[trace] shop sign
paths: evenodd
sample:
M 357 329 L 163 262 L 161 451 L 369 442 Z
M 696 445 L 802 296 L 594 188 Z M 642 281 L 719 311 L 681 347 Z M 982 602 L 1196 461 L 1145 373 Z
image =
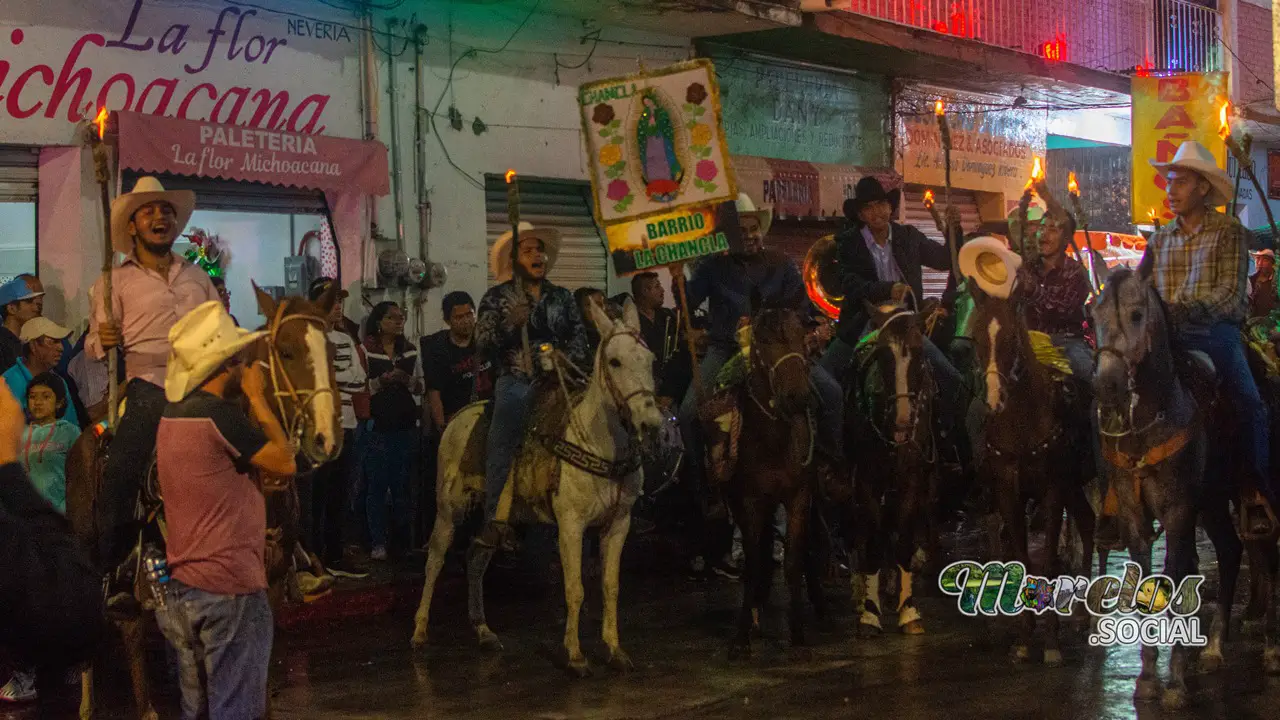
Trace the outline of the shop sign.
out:
M 732 161 L 742 192 L 747 193 L 758 206 L 771 206 L 778 217 L 838 217 L 842 215 L 844 201 L 854 197 L 857 181 L 868 175 L 875 176 L 887 188 L 901 186 L 901 178 L 890 168 L 865 168 L 734 155 Z
M 1151 165 L 1151 160 L 1166 162 L 1172 159 L 1183 142 L 1198 141 L 1212 152 L 1221 168 L 1226 166 L 1226 146 L 1219 133 L 1219 111 L 1227 97 L 1227 73 L 1189 73 L 1162 77 L 1133 77 L 1132 82 L 1132 221 L 1137 224 L 1150 224 L 1152 210 L 1164 221 L 1175 217 L 1167 204 L 1165 176 Z
M 615 271 L 619 275 L 626 275 L 660 266 L 686 262 L 700 257 L 727 252 L 738 247 L 741 241 L 735 202 L 726 202 L 715 206 L 692 208 L 675 213 L 607 226 L 606 231 Z
M 996 111 L 985 110 L 989 105 L 966 102 L 962 99 L 944 97 L 951 140 L 951 184 L 955 188 L 1003 194 L 1007 204 L 1016 204 L 1030 173 L 1035 155 L 1043 155 L 1046 138 L 1044 122 L 1023 111 L 1004 109 Z M 942 188 L 946 180 L 946 166 L 940 131 L 931 100 L 925 103 L 923 96 L 917 106 L 899 117 L 902 159 L 901 172 L 906 183 Z
M 0 143 L 65 144 L 71 141 L 74 123 L 102 108 L 300 134 L 359 135 L 360 125 L 356 106 L 359 79 L 353 61 L 358 49 L 349 27 L 354 22 L 351 15 L 291 0 L 268 6 L 195 2 L 177 4 L 155 0 L 43 0 L 27 3 L 9 3 L 0 27 Z
M 887 84 L 882 76 L 861 73 L 856 75 L 764 63 L 736 57 L 717 60 L 717 70 L 723 94 L 724 125 L 730 149 L 735 154 L 795 161 L 857 166 L 886 167 L 891 165 L 887 132 L 891 104 Z

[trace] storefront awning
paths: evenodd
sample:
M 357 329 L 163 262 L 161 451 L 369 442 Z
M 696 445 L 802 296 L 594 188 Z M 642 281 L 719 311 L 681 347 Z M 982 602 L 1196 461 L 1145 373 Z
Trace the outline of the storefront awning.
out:
M 387 148 L 379 142 L 263 130 L 119 111 L 119 159 L 121 167 L 146 172 L 169 173 L 306 188 L 334 192 L 356 192 L 381 196 L 390 193 Z
M 732 160 L 740 190 L 750 196 L 756 204 L 772 206 L 776 215 L 780 217 L 839 217 L 843 215 L 843 202 L 853 196 L 857 181 L 868 175 L 874 175 L 888 189 L 901 186 L 901 177 L 891 168 L 867 168 L 783 160 L 753 156 L 735 155 Z

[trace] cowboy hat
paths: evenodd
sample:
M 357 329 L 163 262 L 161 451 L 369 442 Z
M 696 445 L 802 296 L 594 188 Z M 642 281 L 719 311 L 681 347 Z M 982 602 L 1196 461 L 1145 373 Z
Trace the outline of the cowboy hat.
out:
M 980 289 L 988 295 L 1002 299 L 1008 299 L 1016 282 L 1017 270 L 1022 266 L 1022 258 L 1007 247 L 1001 239 L 989 235 L 972 239 L 960 248 L 958 259 L 961 275 L 974 280 Z
M 886 191 L 878 178 L 869 175 L 860 179 L 856 184 L 854 197 L 846 203 L 845 209 L 846 215 L 850 220 L 858 221 L 858 214 L 863 207 L 871 202 L 884 201 L 889 203 L 895 216 L 901 201 L 901 188 Z
M 1233 193 L 1232 182 L 1225 170 L 1219 167 L 1213 154 L 1201 143 L 1194 141 L 1186 141 L 1181 144 L 1172 160 L 1166 163 L 1160 163 L 1153 159 L 1149 160 L 1150 164 L 1163 174 L 1173 168 L 1185 168 L 1197 173 L 1210 183 L 1213 189 L 1205 199 L 1207 206 L 1214 207 L 1225 206 Z
M 267 334 L 265 331 L 249 331 L 239 328 L 219 301 L 207 301 L 186 314 L 170 329 L 168 337 L 171 348 L 168 359 L 165 382 L 165 395 L 169 402 L 181 401 L 197 389 L 231 358 L 247 346 Z
M 532 238 L 541 240 L 546 254 L 545 266 L 548 274 L 555 266 L 561 243 L 561 232 L 553 228 L 537 227 L 528 222 L 521 221 L 518 226 L 521 241 Z M 511 268 L 512 256 L 511 242 L 513 233 L 509 230 L 498 237 L 491 249 L 490 264 L 498 283 L 506 282 L 511 279 L 512 272 Z
M 132 192 L 118 196 L 111 203 L 111 236 L 113 248 L 116 252 L 128 254 L 133 251 L 134 239 L 129 230 L 129 225 L 138 209 L 147 204 L 159 201 L 167 202 L 173 206 L 177 219 L 177 230 L 176 235 L 180 235 L 185 228 L 195 208 L 196 201 L 194 192 L 186 190 L 167 191 L 157 178 L 149 176 L 138 178 Z
M 739 217 L 752 216 L 756 217 L 760 225 L 761 236 L 767 235 L 770 229 L 773 217 L 773 212 L 772 208 L 768 206 L 758 209 L 750 196 L 745 193 L 739 193 L 736 203 L 736 207 Z

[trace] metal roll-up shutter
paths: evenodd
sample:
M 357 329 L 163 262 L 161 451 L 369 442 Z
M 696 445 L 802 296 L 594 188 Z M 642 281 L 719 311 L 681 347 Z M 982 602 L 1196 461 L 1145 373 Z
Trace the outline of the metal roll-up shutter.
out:
M 906 185 L 903 194 L 903 208 L 905 215 L 905 224 L 914 226 L 934 242 L 943 243 L 944 239 L 930 213 L 923 204 L 924 193 L 928 188 L 918 185 Z M 960 210 L 962 227 L 969 231 L 978 228 L 981 222 L 976 194 L 972 191 L 952 188 L 949 201 Z M 949 277 L 949 271 L 938 271 L 925 267 L 923 271 L 923 288 L 925 297 L 941 297 L 946 287 Z M 939 213 L 946 211 L 941 189 L 933 188 Z
M 607 290 L 608 272 L 606 246 L 592 213 L 589 182 L 521 177 L 519 181 L 520 203 L 520 219 L 536 226 L 559 229 L 563 238 L 556 265 L 548 275 L 548 279 L 555 284 L 571 290 L 586 286 Z M 498 237 L 511 229 L 507 203 L 507 185 L 502 175 L 486 175 L 487 264 L 489 251 Z M 492 266 L 488 274 L 488 286 L 496 284 Z
M 802 268 L 806 256 L 812 245 L 825 236 L 838 234 L 843 227 L 843 223 L 834 222 L 822 223 L 775 219 L 765 240 L 765 246 L 780 250 L 796 263 L 798 268 Z
M 195 192 L 197 209 L 206 210 L 301 215 L 325 215 L 326 206 L 323 194 L 319 190 L 288 187 L 243 181 L 231 181 L 166 173 L 155 175 L 167 190 L 190 190 Z M 146 174 L 126 169 L 123 176 L 123 190 L 127 192 L 131 190 L 139 177 Z
M 38 149 L 21 147 L 0 147 L 0 202 L 35 203 L 38 198 Z

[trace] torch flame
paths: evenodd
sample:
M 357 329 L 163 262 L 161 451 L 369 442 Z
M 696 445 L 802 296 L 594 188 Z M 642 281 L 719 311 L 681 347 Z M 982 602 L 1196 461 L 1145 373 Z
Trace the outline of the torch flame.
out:
M 515 179 L 517 174 L 514 169 L 508 169 L 505 174 L 505 179 L 507 184 L 511 184 Z
M 98 111 L 93 123 L 97 128 L 100 141 L 105 138 L 105 132 L 107 121 L 109 116 L 109 112 L 105 106 Z
M 1220 136 L 1225 139 L 1230 136 L 1231 132 L 1230 126 L 1228 120 L 1228 114 L 1230 107 L 1230 101 L 1224 101 L 1219 111 L 1219 119 L 1220 123 L 1219 132 Z
M 1075 195 L 1079 195 L 1079 188 L 1074 171 L 1069 172 L 1068 189 L 1069 193 Z
M 935 103 L 934 111 L 936 116 L 943 116 L 945 112 L 945 105 L 942 99 L 938 99 Z
M 1157 213 L 1154 207 L 1151 207 L 1148 212 L 1149 217 L 1153 225 L 1156 221 L 1157 217 Z
M 1031 180 L 1036 181 L 1043 179 L 1044 173 L 1042 162 L 1040 156 L 1035 156 L 1031 176 Z
M 934 196 L 932 190 L 926 190 L 923 197 L 923 203 L 926 208 L 931 208 L 934 204 Z

